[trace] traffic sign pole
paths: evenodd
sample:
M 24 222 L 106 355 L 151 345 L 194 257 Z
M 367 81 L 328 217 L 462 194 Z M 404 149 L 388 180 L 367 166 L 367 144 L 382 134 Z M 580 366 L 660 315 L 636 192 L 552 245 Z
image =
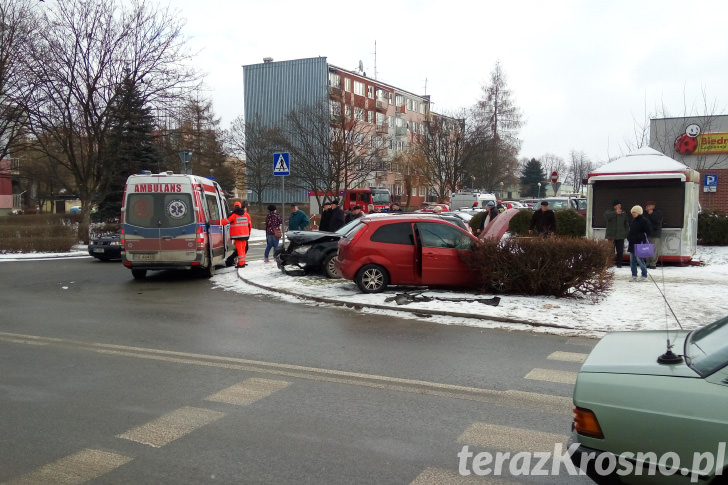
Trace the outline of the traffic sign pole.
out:
M 281 199 L 282 205 L 281 216 L 284 222 L 281 228 L 282 236 L 282 243 L 285 244 L 285 232 L 284 228 L 285 222 L 285 176 L 290 175 L 290 156 L 288 152 L 273 153 L 273 176 L 281 176 L 282 184 L 282 192 Z

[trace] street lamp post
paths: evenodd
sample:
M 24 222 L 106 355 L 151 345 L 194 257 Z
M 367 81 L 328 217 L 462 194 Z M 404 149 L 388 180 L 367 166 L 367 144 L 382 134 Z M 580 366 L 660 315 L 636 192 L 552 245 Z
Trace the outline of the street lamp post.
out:
M 501 181 L 500 184 L 500 198 L 503 199 L 504 197 L 504 182 Z
M 540 194 L 541 184 L 542 186 L 541 182 L 539 182 L 537 183 L 538 187 L 538 194 L 537 198 L 541 199 L 540 198 Z

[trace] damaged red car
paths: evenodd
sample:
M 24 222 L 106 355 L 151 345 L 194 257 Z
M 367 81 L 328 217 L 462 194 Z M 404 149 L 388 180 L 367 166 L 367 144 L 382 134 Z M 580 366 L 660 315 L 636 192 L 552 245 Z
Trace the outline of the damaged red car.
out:
M 419 214 L 415 216 L 375 215 L 360 218 L 361 223 L 339 240 L 335 266 L 342 277 L 354 281 L 363 293 L 376 293 L 385 290 L 388 285 L 401 285 L 447 287 L 477 287 L 481 283 L 480 274 L 466 263 L 472 248 L 480 244 L 479 240 L 466 231 L 455 225 L 433 216 L 429 217 Z

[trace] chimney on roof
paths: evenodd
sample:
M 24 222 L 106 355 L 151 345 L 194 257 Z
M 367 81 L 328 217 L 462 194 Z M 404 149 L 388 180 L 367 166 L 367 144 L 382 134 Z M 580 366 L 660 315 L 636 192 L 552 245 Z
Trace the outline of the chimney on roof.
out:
M 271 63 L 273 62 L 273 58 L 271 57 L 265 57 L 264 59 L 263 57 L 263 62 L 266 63 Z

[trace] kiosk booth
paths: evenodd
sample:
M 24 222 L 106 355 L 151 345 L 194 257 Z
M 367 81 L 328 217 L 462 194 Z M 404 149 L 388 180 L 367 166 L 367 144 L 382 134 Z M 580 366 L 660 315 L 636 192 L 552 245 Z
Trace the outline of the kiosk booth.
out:
M 587 237 L 595 239 L 604 239 L 606 227 L 604 216 L 605 211 L 612 208 L 612 203 L 615 199 L 621 201 L 623 209 L 628 213 L 635 204 L 644 207 L 646 201 L 653 200 L 664 215 L 659 261 L 683 264 L 689 264 L 696 252 L 699 203 L 700 174 L 687 166 L 649 147 L 644 147 L 599 168 L 588 174 L 587 185 Z

